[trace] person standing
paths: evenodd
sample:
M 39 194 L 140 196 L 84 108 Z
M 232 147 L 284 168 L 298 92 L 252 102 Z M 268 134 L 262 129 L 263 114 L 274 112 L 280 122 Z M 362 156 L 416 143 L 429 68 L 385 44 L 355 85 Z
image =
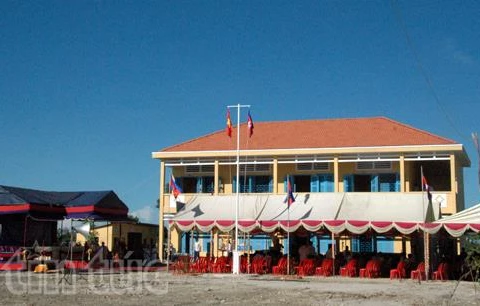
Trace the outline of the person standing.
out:
M 200 257 L 199 256 L 201 249 L 201 245 L 199 240 L 197 239 L 199 238 L 195 238 L 194 251 L 194 260 L 196 260 Z

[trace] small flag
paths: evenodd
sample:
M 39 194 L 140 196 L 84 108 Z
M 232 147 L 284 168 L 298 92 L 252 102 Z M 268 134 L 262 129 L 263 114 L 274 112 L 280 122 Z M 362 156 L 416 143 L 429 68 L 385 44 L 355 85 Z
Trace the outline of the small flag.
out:
M 294 204 L 295 200 L 292 189 L 291 183 L 289 178 L 287 178 L 287 201 L 286 201 L 289 207 L 293 202 Z
M 248 115 L 248 121 L 247 119 L 248 131 L 249 136 L 250 138 L 253 134 L 253 132 L 254 126 L 253 121 L 249 110 Z
M 432 199 L 431 188 L 428 184 L 427 180 L 426 180 L 425 176 L 422 176 L 422 187 L 423 185 L 422 191 L 426 191 L 427 193 L 428 200 L 431 201 Z
M 230 138 L 232 135 L 232 126 L 230 114 L 230 110 L 228 108 L 227 110 L 227 119 L 226 124 L 227 122 L 226 131 L 227 134 Z
M 182 192 L 181 188 L 177 185 L 174 177 L 172 173 L 170 183 L 170 189 L 175 199 L 179 196 Z

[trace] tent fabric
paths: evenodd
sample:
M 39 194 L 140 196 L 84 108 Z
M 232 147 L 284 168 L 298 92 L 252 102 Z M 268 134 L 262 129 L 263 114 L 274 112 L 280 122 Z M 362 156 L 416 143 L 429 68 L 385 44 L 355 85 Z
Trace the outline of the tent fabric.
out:
M 460 237 L 466 233 L 464 232 L 471 231 L 478 233 L 480 230 L 480 203 L 472 207 L 447 217 L 443 218 L 432 223 L 430 227 L 424 230 L 430 233 L 434 234 L 438 232 L 442 228 L 452 236 L 455 237 Z
M 288 207 L 285 201 L 285 195 L 255 195 L 247 194 L 239 196 L 239 230 L 244 232 L 261 231 L 268 233 L 278 230 L 293 232 L 303 227 L 307 231 L 314 232 L 324 229 L 337 234 L 347 231 L 354 234 L 362 234 L 371 229 L 379 233 L 385 233 L 395 230 L 403 234 L 409 234 L 423 227 L 428 215 L 429 210 L 435 211 L 422 194 L 394 193 L 308 193 L 297 195 L 293 204 Z M 172 218 L 170 226 L 175 226 L 182 231 L 190 231 L 194 228 L 202 232 L 210 232 L 214 227 L 224 232 L 231 231 L 235 226 L 236 195 L 222 195 L 218 196 L 204 195 L 196 195 L 186 203 L 185 207 Z
M 51 218 L 61 219 L 65 217 L 68 218 L 87 218 L 97 220 L 101 219 L 106 220 L 119 219 L 126 219 L 128 211 L 128 207 L 123 203 L 113 191 L 67 192 L 44 191 L 31 189 L 7 186 L 0 186 L 0 214 L 14 214 L 47 215 Z

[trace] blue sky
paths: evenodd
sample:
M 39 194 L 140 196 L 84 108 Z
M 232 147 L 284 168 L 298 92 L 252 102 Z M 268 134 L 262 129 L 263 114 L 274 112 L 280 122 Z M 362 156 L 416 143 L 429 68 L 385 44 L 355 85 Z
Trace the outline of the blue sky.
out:
M 226 105 L 239 103 L 252 105 L 251 111 L 255 121 L 385 116 L 464 144 L 473 166 L 465 171 L 466 207 L 479 202 L 478 159 L 471 140 L 471 132 L 479 131 L 480 63 L 480 4 L 476 1 L 192 1 L 2 1 L 0 13 L 0 117 L 0 184 L 48 190 L 96 190 L 113 189 L 143 221 L 158 223 L 155 205 L 159 187 L 158 161 L 151 159 L 151 152 L 224 128 Z

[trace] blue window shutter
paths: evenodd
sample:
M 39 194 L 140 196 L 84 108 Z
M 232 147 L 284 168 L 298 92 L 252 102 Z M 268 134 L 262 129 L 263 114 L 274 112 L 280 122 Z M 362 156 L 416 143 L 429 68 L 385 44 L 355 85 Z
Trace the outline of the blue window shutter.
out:
M 255 191 L 256 190 L 255 187 L 255 177 L 253 176 L 249 176 L 248 179 L 248 192 L 251 193 Z
M 232 187 L 233 193 L 234 193 L 238 192 L 236 190 L 236 181 L 237 179 L 235 175 L 233 178 L 233 186 Z
M 311 175 L 310 190 L 310 192 L 317 192 L 321 191 L 319 187 L 319 176 L 317 175 Z
M 377 192 L 379 191 L 378 184 L 379 186 L 378 182 L 379 181 L 378 179 L 378 175 L 371 175 L 371 192 Z
M 269 180 L 269 191 L 270 193 L 273 192 L 273 177 L 270 177 Z
M 287 177 L 289 176 L 285 176 L 284 179 L 284 191 L 286 194 L 287 190 Z
M 334 188 L 333 175 L 329 174 L 325 175 L 324 174 L 325 182 L 325 189 L 321 191 L 326 192 L 333 192 L 334 190 Z
M 400 192 L 400 177 L 399 173 L 394 174 L 396 175 L 395 190 L 395 192 Z
M 354 186 L 353 175 L 345 175 L 344 178 L 344 192 L 353 192 L 354 188 Z
M 353 237 L 351 241 L 352 243 L 351 251 L 354 252 L 359 252 L 360 250 L 359 243 L 360 245 L 358 237 Z
M 202 193 L 203 190 L 202 186 L 203 188 L 203 177 L 197 177 L 196 190 L 197 193 Z

